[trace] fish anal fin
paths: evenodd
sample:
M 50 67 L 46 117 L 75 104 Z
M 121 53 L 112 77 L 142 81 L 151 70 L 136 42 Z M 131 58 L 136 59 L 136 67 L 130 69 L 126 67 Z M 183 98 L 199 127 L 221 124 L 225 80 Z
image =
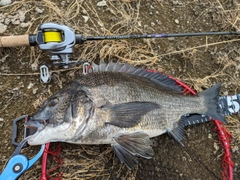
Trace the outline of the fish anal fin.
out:
M 128 168 L 133 169 L 135 164 L 137 164 L 137 157 L 140 156 L 148 159 L 152 158 L 152 157 L 154 154 L 152 147 L 151 148 L 152 143 L 147 134 L 143 132 L 133 132 L 135 133 L 125 134 L 115 138 L 113 139 L 117 142 L 114 144 L 112 144 L 112 146 L 116 154 L 120 160 L 122 162 L 126 164 Z
M 172 130 L 171 131 L 169 130 L 167 131 L 169 135 L 173 137 L 175 140 L 183 146 L 185 145 L 182 142 L 182 141 L 185 137 L 185 133 L 184 128 L 186 122 L 184 121 L 187 121 L 187 117 L 186 116 L 182 116 L 179 122 L 177 127 L 176 127 Z
M 144 102 L 137 101 L 133 102 L 125 103 L 113 105 L 105 108 L 108 108 L 110 111 L 111 116 L 109 122 L 106 122 L 106 124 L 110 124 L 116 126 L 124 128 L 127 128 L 132 127 L 136 125 L 141 121 L 141 117 L 149 112 L 159 108 L 161 107 L 157 103 L 149 102 Z

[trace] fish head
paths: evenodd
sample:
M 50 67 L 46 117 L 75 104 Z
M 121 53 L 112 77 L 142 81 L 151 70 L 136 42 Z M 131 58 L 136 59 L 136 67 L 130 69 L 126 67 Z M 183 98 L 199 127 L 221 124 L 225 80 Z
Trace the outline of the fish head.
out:
M 29 128 L 33 128 L 37 129 L 36 133 L 31 136 L 28 140 L 28 145 L 38 145 L 48 143 L 46 142 L 66 141 L 74 136 L 74 133 L 80 126 L 85 127 L 87 122 L 89 118 L 92 113 L 92 102 L 83 90 L 79 90 L 75 87 L 71 88 L 67 87 L 62 89 L 61 91 L 53 95 L 46 100 L 42 105 L 38 112 L 37 112 L 25 123 L 25 127 Z

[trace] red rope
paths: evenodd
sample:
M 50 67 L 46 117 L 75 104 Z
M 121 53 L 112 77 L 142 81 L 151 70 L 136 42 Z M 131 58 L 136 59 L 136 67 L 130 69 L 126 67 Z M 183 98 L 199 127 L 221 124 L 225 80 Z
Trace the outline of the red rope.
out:
M 215 124 L 217 128 L 216 128 L 218 132 L 218 136 L 221 142 L 224 149 L 224 154 L 222 168 L 223 166 L 222 179 L 223 180 L 233 180 L 233 170 L 234 164 L 232 160 L 231 148 L 230 143 L 231 143 L 232 135 L 229 133 L 227 131 L 224 125 L 220 122 L 216 120 L 214 120 L 214 124 Z
M 48 152 L 49 147 L 50 143 L 46 143 L 45 146 L 45 147 L 42 159 L 42 171 L 41 178 L 39 179 L 43 180 L 47 180 L 46 169 L 47 160 Z
M 62 163 L 62 159 L 58 157 L 61 153 L 61 150 L 60 143 L 59 143 L 57 148 L 56 149 L 51 151 L 49 148 L 50 144 L 51 143 L 47 143 L 45 146 L 45 148 L 42 160 L 42 169 L 41 180 L 47 180 L 49 179 L 54 180 L 58 180 L 62 179 L 62 172 L 59 172 L 58 176 L 55 178 L 49 175 L 49 173 L 50 173 L 61 167 Z M 47 159 L 48 154 L 51 154 L 52 155 L 54 159 L 58 164 L 57 166 L 47 171 L 46 169 Z

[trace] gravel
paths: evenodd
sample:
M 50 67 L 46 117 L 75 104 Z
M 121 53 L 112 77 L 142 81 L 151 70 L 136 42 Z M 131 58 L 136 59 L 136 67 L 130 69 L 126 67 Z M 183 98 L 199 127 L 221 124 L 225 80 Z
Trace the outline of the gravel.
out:
M 7 25 L 0 23 L 0 34 L 5 32 L 7 29 Z
M 1 0 L 0 2 L 0 6 L 3 6 L 11 4 L 11 0 Z
M 103 6 L 107 6 L 107 2 L 104 0 L 97 3 L 98 8 L 99 7 Z

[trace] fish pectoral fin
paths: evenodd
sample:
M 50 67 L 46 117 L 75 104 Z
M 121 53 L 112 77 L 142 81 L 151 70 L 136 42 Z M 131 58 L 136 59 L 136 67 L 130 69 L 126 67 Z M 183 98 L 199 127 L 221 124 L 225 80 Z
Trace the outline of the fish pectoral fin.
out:
M 135 164 L 137 164 L 138 163 L 137 158 L 137 156 L 140 156 L 148 159 L 152 158 L 152 157 L 154 154 L 152 147 L 151 148 L 152 143 L 150 139 L 149 138 L 148 134 L 141 132 L 136 132 L 129 134 L 125 134 L 113 139 L 117 142 L 114 144 L 112 144 L 112 146 L 116 154 L 120 160 L 121 162 L 125 163 L 128 168 L 133 169 Z
M 170 136 L 171 136 L 179 143 L 183 146 L 185 145 L 181 142 L 185 137 L 185 130 L 184 132 L 185 121 L 187 120 L 186 116 L 182 116 L 177 127 L 170 131 L 170 130 L 167 131 Z
M 110 121 L 105 123 L 105 124 L 109 124 L 124 128 L 127 128 L 132 127 L 136 125 L 141 121 L 141 117 L 151 111 L 156 109 L 160 108 L 160 105 L 156 103 L 150 102 L 144 102 L 137 101 L 133 102 L 125 103 L 120 104 L 112 105 L 108 107 L 105 107 L 110 109 Z

